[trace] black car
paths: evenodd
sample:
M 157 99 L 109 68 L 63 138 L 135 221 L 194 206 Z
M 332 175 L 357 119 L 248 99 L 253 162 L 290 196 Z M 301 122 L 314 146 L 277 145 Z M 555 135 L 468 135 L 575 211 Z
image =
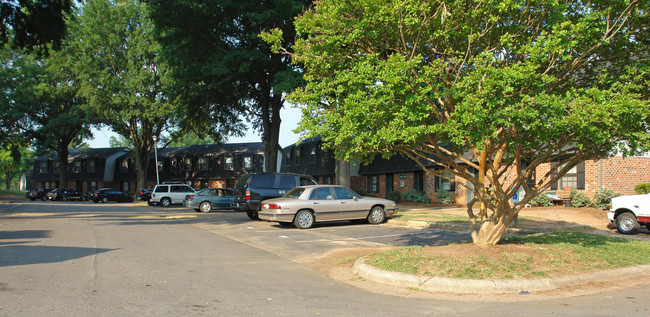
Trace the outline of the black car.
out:
M 151 198 L 152 189 L 140 189 L 138 192 L 137 196 L 137 200 L 149 202 L 149 201 Z
M 133 197 L 131 194 L 110 188 L 103 188 L 91 194 L 90 199 L 95 203 L 101 202 L 106 203 L 109 201 L 126 202 L 133 202 Z
M 84 201 L 88 200 L 88 195 L 85 193 L 69 189 L 57 188 L 46 194 L 47 198 L 54 201 L 62 201 L 75 200 Z
M 266 199 L 280 197 L 290 190 L 297 186 L 316 185 L 318 184 L 314 178 L 308 175 L 288 173 L 256 173 L 242 176 L 238 181 L 234 189 L 234 203 L 239 210 L 245 211 L 250 219 L 258 220 L 258 212 L 261 208 L 261 201 Z
M 52 189 L 44 188 L 39 188 L 39 189 L 28 191 L 25 196 L 27 198 L 33 201 L 40 199 L 44 201 L 48 199 L 47 195 L 51 190 Z

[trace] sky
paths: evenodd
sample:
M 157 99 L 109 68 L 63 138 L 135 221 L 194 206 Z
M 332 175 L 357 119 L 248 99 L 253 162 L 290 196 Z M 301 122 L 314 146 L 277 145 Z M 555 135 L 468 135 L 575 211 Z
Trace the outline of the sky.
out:
M 295 108 L 286 103 L 284 107 L 281 111 L 280 116 L 282 121 L 280 131 L 279 144 L 281 147 L 285 147 L 295 143 L 298 141 L 298 135 L 292 132 L 298 125 L 301 114 L 299 109 Z M 105 148 L 110 147 L 109 140 L 111 136 L 118 136 L 107 128 L 100 129 L 93 129 L 92 132 L 95 138 L 87 141 L 91 148 Z M 227 140 L 227 143 L 238 143 L 261 142 L 261 137 L 250 128 L 249 129 L 245 137 L 232 137 Z

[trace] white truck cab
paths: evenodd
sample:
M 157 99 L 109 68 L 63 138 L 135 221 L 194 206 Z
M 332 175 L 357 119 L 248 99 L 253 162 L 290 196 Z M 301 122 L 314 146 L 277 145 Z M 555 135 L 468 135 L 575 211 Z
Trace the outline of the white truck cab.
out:
M 641 225 L 643 225 L 650 230 L 650 193 L 646 194 L 621 196 L 613 198 L 611 201 L 610 211 L 608 213 L 608 218 L 612 223 L 616 225 L 618 231 L 624 234 L 637 234 Z

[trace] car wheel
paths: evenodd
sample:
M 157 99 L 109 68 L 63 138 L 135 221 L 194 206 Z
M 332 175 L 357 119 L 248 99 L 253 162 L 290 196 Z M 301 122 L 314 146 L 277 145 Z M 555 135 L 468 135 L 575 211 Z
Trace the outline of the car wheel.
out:
M 297 228 L 302 229 L 307 229 L 312 227 L 315 221 L 314 216 L 311 212 L 306 210 L 302 210 L 297 213 L 294 220 L 294 224 Z
M 160 205 L 163 207 L 170 207 L 171 205 L 171 200 L 168 198 L 164 198 L 160 200 Z
M 206 213 L 211 211 L 212 210 L 212 206 L 210 202 L 202 202 L 199 207 L 200 211 Z
M 89 199 L 87 197 L 83 196 L 81 197 L 81 201 L 86 201 Z
M 368 222 L 372 224 L 378 224 L 382 223 L 386 220 L 386 216 L 385 212 L 383 208 L 379 206 L 376 206 L 371 209 L 370 213 L 367 218 Z
M 246 212 L 248 217 L 253 220 L 259 220 L 259 217 L 257 212 L 255 211 L 248 211 Z
M 47 200 L 47 196 L 45 196 L 41 197 L 42 202 L 43 201 L 46 201 Z
M 645 225 L 648 230 L 650 231 L 650 223 L 648 223 Z
M 286 227 L 291 227 L 293 224 L 290 222 L 279 222 L 280 225 Z
M 102 199 L 102 203 L 107 203 L 108 201 L 107 197 L 103 197 Z
M 67 195 L 66 197 L 65 195 L 61 197 L 62 202 L 63 201 L 67 201 Z
M 639 232 L 640 226 L 635 216 L 631 212 L 627 212 L 620 215 L 616 218 L 616 225 L 619 232 L 625 234 L 635 234 Z

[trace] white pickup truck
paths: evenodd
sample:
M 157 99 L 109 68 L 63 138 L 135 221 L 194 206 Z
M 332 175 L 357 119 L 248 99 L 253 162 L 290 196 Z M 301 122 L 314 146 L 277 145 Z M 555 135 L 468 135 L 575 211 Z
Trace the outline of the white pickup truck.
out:
M 611 201 L 610 211 L 608 213 L 608 219 L 617 226 L 618 231 L 624 234 L 637 234 L 641 225 L 645 225 L 650 231 L 650 193 L 649 194 L 621 196 L 613 198 Z

